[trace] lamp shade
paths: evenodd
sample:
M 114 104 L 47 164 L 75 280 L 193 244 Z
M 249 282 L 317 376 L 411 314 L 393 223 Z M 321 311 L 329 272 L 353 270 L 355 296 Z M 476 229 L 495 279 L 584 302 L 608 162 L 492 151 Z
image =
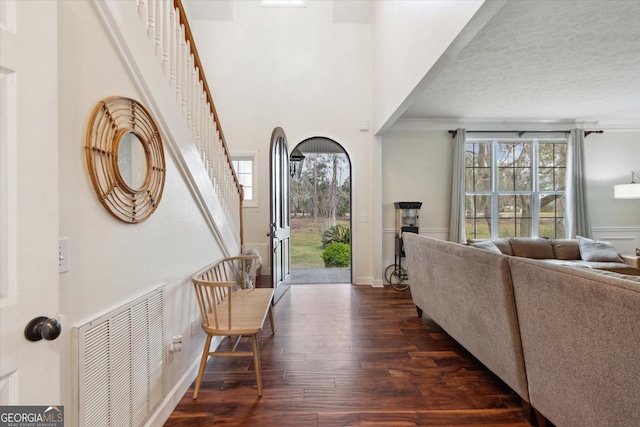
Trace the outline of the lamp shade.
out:
M 614 186 L 614 198 L 619 199 L 640 199 L 640 183 L 631 183 L 629 184 L 622 184 Z

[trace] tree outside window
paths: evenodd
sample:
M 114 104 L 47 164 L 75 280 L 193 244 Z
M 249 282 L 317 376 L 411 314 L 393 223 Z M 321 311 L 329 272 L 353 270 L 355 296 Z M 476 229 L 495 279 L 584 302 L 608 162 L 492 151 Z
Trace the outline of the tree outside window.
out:
M 290 200 L 293 216 L 310 216 L 316 218 L 327 218 L 330 226 L 336 226 L 336 217 L 342 217 L 350 212 L 350 187 L 349 166 L 346 154 L 330 153 L 307 153 L 302 173 L 299 179 L 292 180 L 291 185 Z
M 466 144 L 465 167 L 465 207 L 466 233 L 469 238 L 522 237 L 536 236 L 554 238 L 564 238 L 564 230 L 567 144 L 565 140 L 541 141 L 535 139 L 525 141 L 515 140 L 471 141 Z

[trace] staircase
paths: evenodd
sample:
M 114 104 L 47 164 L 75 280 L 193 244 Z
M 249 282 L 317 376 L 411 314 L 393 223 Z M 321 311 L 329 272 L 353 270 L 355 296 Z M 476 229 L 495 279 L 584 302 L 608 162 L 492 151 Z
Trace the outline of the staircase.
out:
M 158 124 L 167 148 L 172 152 L 181 174 L 190 187 L 210 227 L 227 256 L 238 255 L 242 246 L 242 188 L 234 171 L 225 139 L 181 0 L 140 0 L 134 1 L 94 0 L 93 3 L 109 34 L 116 45 L 126 66 L 141 95 L 142 101 L 148 108 Z

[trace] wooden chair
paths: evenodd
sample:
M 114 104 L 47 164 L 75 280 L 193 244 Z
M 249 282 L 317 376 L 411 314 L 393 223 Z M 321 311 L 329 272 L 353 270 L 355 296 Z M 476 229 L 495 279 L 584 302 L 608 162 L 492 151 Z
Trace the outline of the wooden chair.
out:
M 244 357 L 253 356 L 258 390 L 258 395 L 262 397 L 261 367 L 257 335 L 262 329 L 268 312 L 272 334 L 274 334 L 274 328 L 272 308 L 273 288 L 254 288 L 258 256 L 238 256 L 218 260 L 193 275 L 192 278 L 202 318 L 202 327 L 207 335 L 203 351 L 193 397 L 197 398 L 208 357 Z M 210 351 L 211 340 L 215 336 L 235 337 L 236 341 L 231 351 Z M 242 336 L 252 336 L 252 351 L 235 351 Z

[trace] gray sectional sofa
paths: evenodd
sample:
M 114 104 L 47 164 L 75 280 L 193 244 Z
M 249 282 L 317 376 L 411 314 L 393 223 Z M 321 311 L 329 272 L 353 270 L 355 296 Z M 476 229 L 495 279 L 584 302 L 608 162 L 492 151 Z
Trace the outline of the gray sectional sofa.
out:
M 575 258 L 576 241 L 556 241 L 558 248 L 548 247 L 553 241 L 542 242 L 538 239 L 502 239 L 494 244 L 501 250 L 479 248 L 406 233 L 404 239 L 412 297 L 420 315 L 423 311 L 521 397 L 526 411 L 532 408 L 557 426 L 623 426 L 640 425 L 640 300 L 640 271 L 620 261 L 609 261 L 600 265 L 578 259 L 558 259 L 556 254 L 565 253 L 560 258 Z M 536 259 L 521 257 L 526 253 Z

